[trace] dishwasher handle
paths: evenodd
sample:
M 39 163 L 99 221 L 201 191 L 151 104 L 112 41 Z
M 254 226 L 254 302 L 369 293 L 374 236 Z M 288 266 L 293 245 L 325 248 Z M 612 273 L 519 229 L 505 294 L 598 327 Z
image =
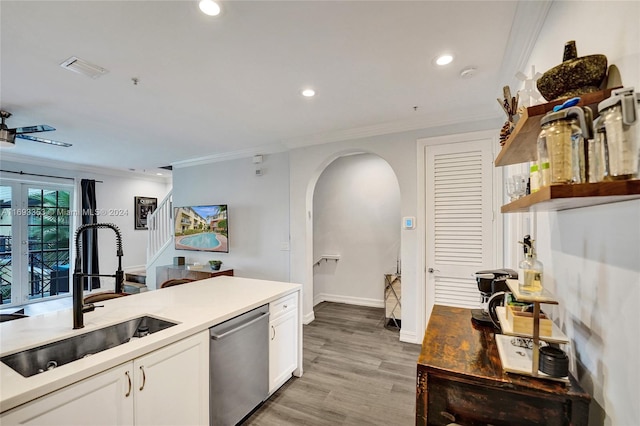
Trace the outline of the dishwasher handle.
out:
M 269 315 L 269 312 L 263 312 L 262 314 L 255 318 L 239 325 L 231 330 L 221 334 L 218 334 L 212 331 L 211 330 L 210 336 L 211 334 L 211 339 L 215 340 L 219 340 L 224 338 L 237 332 L 257 322 L 264 318 L 264 317 Z

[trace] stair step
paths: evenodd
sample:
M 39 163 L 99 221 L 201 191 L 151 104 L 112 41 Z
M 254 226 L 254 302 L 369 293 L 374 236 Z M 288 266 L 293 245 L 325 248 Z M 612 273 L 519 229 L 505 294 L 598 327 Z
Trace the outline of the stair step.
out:
M 124 285 L 124 291 L 125 293 L 134 294 L 146 291 L 148 290 L 147 286 L 145 284 L 134 282 L 125 282 Z
M 125 273 L 125 281 L 143 284 L 146 284 L 146 271 L 135 271 L 133 272 L 129 272 Z

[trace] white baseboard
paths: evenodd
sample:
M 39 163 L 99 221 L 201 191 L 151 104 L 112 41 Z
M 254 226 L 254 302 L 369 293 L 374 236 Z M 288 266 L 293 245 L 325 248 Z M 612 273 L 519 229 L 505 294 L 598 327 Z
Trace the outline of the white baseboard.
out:
M 332 302 L 349 304 L 363 306 L 381 308 L 385 306 L 383 300 L 357 297 L 338 295 L 332 294 L 322 293 L 314 296 L 314 306 L 322 302 Z
M 314 312 L 313 309 L 310 313 L 303 316 L 303 325 L 307 325 L 311 323 L 315 318 Z
M 416 332 L 412 331 L 406 331 L 403 329 L 400 330 L 400 335 L 399 340 L 402 342 L 417 344 L 421 344 L 423 342 L 420 342 Z

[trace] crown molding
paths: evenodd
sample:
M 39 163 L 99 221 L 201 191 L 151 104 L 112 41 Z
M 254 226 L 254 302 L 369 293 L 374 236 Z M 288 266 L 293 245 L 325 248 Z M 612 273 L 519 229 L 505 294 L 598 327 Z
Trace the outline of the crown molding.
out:
M 446 113 L 436 117 L 432 114 L 422 116 L 409 120 L 390 122 L 369 126 L 319 134 L 282 141 L 290 149 L 292 149 L 323 144 L 378 136 L 419 130 L 437 128 L 445 126 L 478 121 L 495 119 L 499 116 L 498 112 L 493 110 L 485 112 L 470 112 L 466 114 L 454 113 Z
M 263 155 L 279 153 L 288 151 L 289 148 L 280 143 L 275 143 L 273 144 L 265 145 L 234 151 L 216 154 L 184 160 L 173 162 L 170 165 L 175 169 L 213 163 L 251 157 L 255 155 Z
M 502 94 L 502 88 L 507 85 L 517 88 L 518 91 L 523 83 L 514 76 L 519 71 L 526 72 L 525 67 L 528 62 L 536 42 L 545 22 L 549 11 L 554 0 L 538 0 L 536 1 L 521 1 L 517 2 L 516 10 L 505 50 L 502 64 L 498 73 L 500 86 L 496 88 L 498 93 Z
M 120 169 L 107 168 L 99 166 L 91 166 L 57 160 L 53 160 L 23 155 L 2 151 L 2 161 L 0 161 L 0 168 L 4 168 L 3 162 L 13 162 L 23 164 L 50 168 L 60 170 L 60 174 L 71 174 L 76 173 L 76 175 L 68 177 L 80 178 L 77 173 L 92 175 L 102 175 L 120 177 L 126 176 L 139 179 L 165 183 L 171 183 L 171 171 L 163 170 L 163 173 L 169 174 L 169 176 L 160 176 L 152 175 L 143 172 Z
M 375 125 L 305 136 L 298 138 L 284 140 L 280 143 L 276 143 L 247 149 L 172 162 L 171 166 L 175 169 L 245 158 L 251 157 L 255 155 L 264 155 L 285 152 L 293 149 L 311 146 L 384 135 L 446 126 L 477 121 L 497 119 L 499 115 L 497 111 L 490 111 L 481 113 L 474 112 L 463 115 L 457 113 L 443 114 L 438 118 L 431 115 L 425 115 L 409 120 L 383 123 Z

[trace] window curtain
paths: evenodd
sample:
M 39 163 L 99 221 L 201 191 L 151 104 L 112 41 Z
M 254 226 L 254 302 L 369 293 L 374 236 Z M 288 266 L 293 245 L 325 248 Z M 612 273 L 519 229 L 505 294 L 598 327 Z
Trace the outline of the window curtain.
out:
M 97 229 L 87 229 L 81 236 L 82 254 L 82 272 L 86 274 L 99 274 L 98 243 Z M 82 225 L 86 224 L 97 223 L 96 182 L 94 180 L 81 179 L 82 217 Z M 91 289 L 100 288 L 100 277 L 90 277 L 83 282 L 84 290 L 88 290 L 90 282 Z

